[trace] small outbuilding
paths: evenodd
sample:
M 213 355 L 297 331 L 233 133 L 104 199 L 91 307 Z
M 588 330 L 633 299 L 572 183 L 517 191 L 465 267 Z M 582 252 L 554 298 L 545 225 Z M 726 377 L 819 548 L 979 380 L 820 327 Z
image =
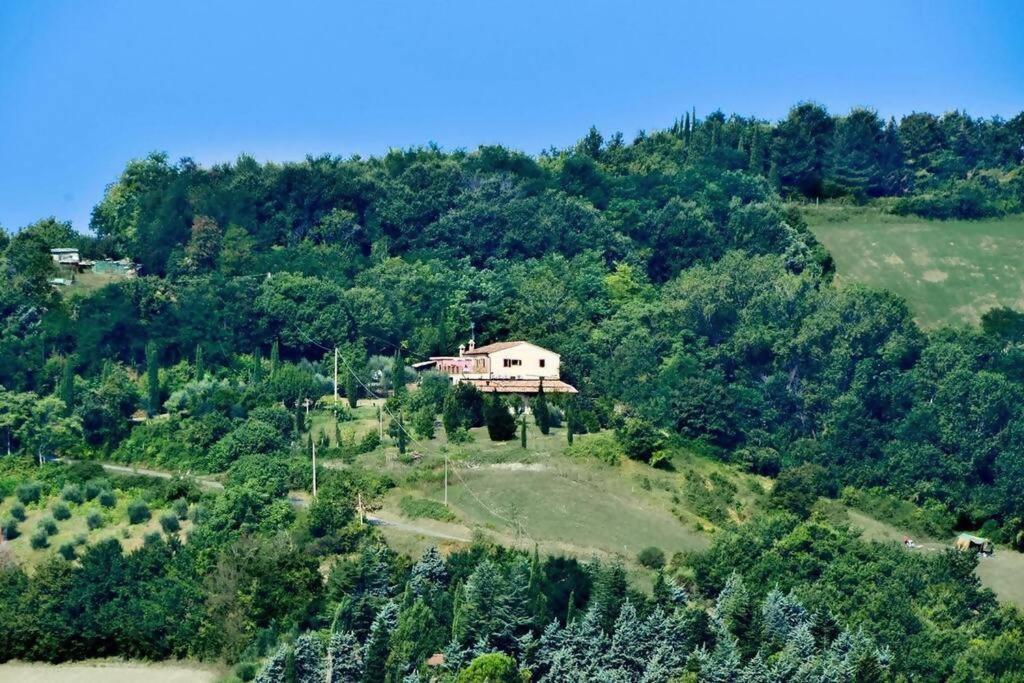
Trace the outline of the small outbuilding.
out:
M 988 539 L 965 533 L 961 533 L 957 538 L 955 542 L 955 549 L 962 551 L 973 551 L 989 557 L 993 552 L 994 548 L 993 543 Z

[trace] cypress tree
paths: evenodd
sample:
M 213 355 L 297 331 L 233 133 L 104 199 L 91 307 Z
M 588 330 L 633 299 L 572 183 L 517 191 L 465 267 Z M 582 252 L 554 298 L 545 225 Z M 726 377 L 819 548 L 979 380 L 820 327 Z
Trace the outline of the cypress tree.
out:
M 280 359 L 279 342 L 275 339 L 272 345 L 270 357 L 270 373 L 272 377 L 275 374 L 280 364 Z
M 534 403 L 535 421 L 541 433 L 545 435 L 549 434 L 550 428 L 550 413 L 543 387 L 543 380 L 540 380 L 538 395 Z
M 348 373 L 346 380 L 346 395 L 350 408 L 354 409 L 357 407 L 359 391 L 358 379 L 351 369 Z
M 393 363 L 393 375 L 392 379 L 393 391 L 393 395 L 397 396 L 405 392 L 405 369 L 404 362 L 401 355 L 401 351 L 396 351 Z
M 406 451 L 407 441 L 406 431 L 404 425 L 401 411 L 399 411 L 395 418 L 395 422 L 397 434 L 397 444 L 399 453 L 404 455 Z
M 254 352 L 253 357 L 253 364 L 251 380 L 254 385 L 262 382 L 263 376 L 262 355 L 258 347 Z
M 205 361 L 203 348 L 201 344 L 197 344 L 195 351 L 195 377 L 196 381 L 201 381 L 205 375 Z
M 521 420 L 521 447 L 525 450 L 527 447 L 527 442 L 526 421 L 525 414 Z
M 505 441 L 514 440 L 516 433 L 516 420 L 499 396 L 497 392 L 492 392 L 490 399 L 487 403 L 485 414 L 487 427 L 489 436 L 492 441 Z
M 574 441 L 574 414 L 570 407 L 567 406 L 565 413 L 565 421 L 567 441 L 568 446 L 572 446 Z
M 753 174 L 760 175 L 764 173 L 764 148 L 762 136 L 759 129 L 755 129 L 752 135 L 748 168 L 749 172 Z
M 149 342 L 146 347 L 147 383 L 148 400 L 147 401 L 147 413 L 151 417 L 157 413 L 159 409 L 160 390 L 159 383 L 157 352 L 155 342 Z
M 363 669 L 362 652 L 358 641 L 351 631 L 332 633 L 329 649 L 329 658 L 330 664 L 329 679 L 330 683 L 359 683 Z
M 74 368 L 72 356 L 65 357 L 62 369 L 62 375 L 60 389 L 60 397 L 65 405 L 65 413 L 69 414 L 73 411 L 74 397 Z

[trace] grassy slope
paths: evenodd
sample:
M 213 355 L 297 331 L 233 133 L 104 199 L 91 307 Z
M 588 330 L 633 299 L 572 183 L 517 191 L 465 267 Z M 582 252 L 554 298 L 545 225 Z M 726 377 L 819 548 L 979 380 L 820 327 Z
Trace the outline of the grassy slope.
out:
M 29 539 L 41 518 L 52 515 L 51 507 L 60 497 L 54 496 L 26 508 L 26 520 L 19 523 L 20 536 L 8 542 L 18 560 L 28 569 L 32 569 L 46 559 L 56 554 L 59 547 L 66 542 L 72 542 L 77 536 L 84 535 L 90 545 L 108 538 L 117 538 L 127 551 L 141 546 L 145 535 L 154 532 L 162 532 L 158 519 L 166 510 L 151 509 L 151 520 L 134 526 L 128 523 L 126 509 L 131 498 L 120 494 L 117 505 L 110 509 L 105 509 L 93 500 L 80 505 L 69 505 L 72 515 L 69 519 L 57 522 L 57 534 L 49 537 L 49 547 L 41 549 L 32 549 Z M 86 522 L 86 517 L 90 511 L 100 511 L 107 521 L 103 527 L 89 531 Z M 0 504 L 0 519 L 5 519 L 9 516 L 8 512 L 15 499 L 11 496 Z M 178 537 L 184 539 L 192 524 L 190 520 L 182 520 Z
M 480 531 L 504 543 L 531 547 L 535 542 L 545 551 L 586 557 L 615 555 L 631 562 L 641 548 L 654 544 L 668 553 L 705 548 L 717 525 L 695 513 L 685 494 L 686 478 L 692 477 L 700 487 L 714 486 L 707 478 L 714 472 L 737 485 L 736 500 L 729 505 L 729 515 L 740 519 L 758 506 L 765 485 L 762 480 L 692 454 L 682 452 L 675 457 L 676 472 L 662 471 L 624 459 L 618 466 L 609 466 L 589 458 L 574 458 L 567 456 L 565 430 L 553 429 L 546 437 L 530 422 L 528 426 L 528 447 L 524 452 L 518 440 L 502 443 L 489 441 L 485 428 L 472 430 L 474 441 L 463 445 L 447 445 L 442 431 L 434 440 L 420 440 L 409 446 L 422 457 L 414 464 L 403 464 L 391 444 L 358 459 L 361 465 L 390 474 L 400 485 L 385 499 L 381 517 L 464 539 Z M 404 518 L 398 506 L 403 495 L 442 500 L 445 452 L 453 462 L 449 480 L 449 501 L 456 522 Z M 401 529 L 384 529 L 397 548 L 414 552 L 439 541 Z M 375 408 L 368 403 L 359 407 L 356 420 L 342 424 L 342 431 L 362 434 L 375 426 Z M 327 417 L 314 416 L 315 431 L 326 425 L 328 433 L 334 430 Z M 578 435 L 577 444 L 583 447 L 594 435 Z M 327 466 L 344 467 L 342 463 L 328 462 Z
M 920 324 L 928 328 L 948 324 L 976 323 L 985 311 L 998 305 L 1024 309 L 1024 216 L 978 221 L 939 221 L 889 215 L 872 208 L 830 206 L 806 207 L 805 215 L 810 227 L 835 258 L 840 282 L 860 282 L 894 291 L 908 300 Z

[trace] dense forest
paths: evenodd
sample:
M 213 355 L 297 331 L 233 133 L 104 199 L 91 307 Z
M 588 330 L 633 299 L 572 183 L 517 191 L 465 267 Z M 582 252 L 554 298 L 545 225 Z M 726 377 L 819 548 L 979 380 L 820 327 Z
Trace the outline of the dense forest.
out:
M 799 201 L 876 202 L 886 210 L 939 218 L 999 215 L 1024 209 L 1024 113 L 1008 121 L 916 113 L 888 123 L 866 109 L 835 117 L 814 104 L 800 104 L 777 124 L 740 117 L 686 115 L 668 130 L 605 139 L 593 129 L 574 146 L 531 156 L 499 147 L 447 152 L 431 146 L 367 158 L 311 157 L 302 162 L 261 164 L 249 157 L 209 168 L 157 154 L 130 162 L 94 209 L 89 236 L 51 217 L 3 237 L 0 300 L 0 429 L 8 457 L 1 492 L 10 496 L 23 478 L 56 493 L 68 485 L 104 490 L 101 472 L 84 463 L 35 473 L 30 463 L 56 455 L 147 463 L 196 472 L 228 473 L 225 493 L 213 495 L 184 480 L 152 485 L 147 499 L 183 506 L 196 525 L 185 544 L 155 536 L 130 554 L 113 541 L 82 549 L 74 563 L 57 558 L 30 574 L 14 566 L 0 573 L 3 657 L 59 660 L 89 655 L 186 656 L 249 663 L 268 658 L 257 680 L 330 680 L 407 681 L 430 677 L 422 662 L 441 651 L 451 680 L 604 680 L 979 680 L 1021 670 L 1022 618 L 979 587 L 968 555 L 911 556 L 809 518 L 810 499 L 839 496 L 845 486 L 912 502 L 940 529 L 981 529 L 996 540 L 1024 549 L 1024 313 L 990 310 L 980 327 L 921 331 L 904 302 L 890 293 L 834 283 L 832 260 L 801 219 Z M 324 473 L 319 497 L 305 513 L 283 500 L 285 490 L 311 486 L 301 453 L 302 399 L 329 393 L 328 370 L 335 346 L 353 377 L 343 377 L 351 401 L 386 366 L 402 387 L 403 362 L 454 351 L 472 330 L 483 340 L 526 339 L 561 352 L 563 376 L 581 390 L 563 409 L 577 432 L 614 429 L 629 456 L 658 465 L 658 451 L 685 444 L 754 473 L 775 477 L 778 514 L 738 527 L 656 578 L 653 596 L 628 588 L 621 566 L 534 556 L 481 543 L 443 559 L 431 552 L 415 563 L 389 552 L 357 519 L 351 494 L 387 490 L 387 479 L 356 468 Z M 91 258 L 126 257 L 141 265 L 141 275 L 85 292 L 55 290 L 50 249 L 69 245 Z M 482 423 L 491 408 L 436 383 L 392 400 L 410 415 L 445 415 L 445 428 Z M 345 556 L 321 582 L 319 558 Z M 138 409 L 169 419 L 129 422 Z M 373 442 L 346 445 L 352 453 L 376 449 Z

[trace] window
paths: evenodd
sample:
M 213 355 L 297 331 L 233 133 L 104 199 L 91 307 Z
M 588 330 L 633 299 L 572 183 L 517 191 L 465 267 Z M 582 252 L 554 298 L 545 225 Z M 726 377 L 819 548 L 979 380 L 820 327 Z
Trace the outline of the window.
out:
M 539 359 L 539 366 L 540 368 L 544 368 L 546 363 L 546 359 Z
M 508 367 L 521 366 L 523 362 L 519 359 L 514 359 L 504 358 L 503 361 L 503 367 L 510 368 Z

